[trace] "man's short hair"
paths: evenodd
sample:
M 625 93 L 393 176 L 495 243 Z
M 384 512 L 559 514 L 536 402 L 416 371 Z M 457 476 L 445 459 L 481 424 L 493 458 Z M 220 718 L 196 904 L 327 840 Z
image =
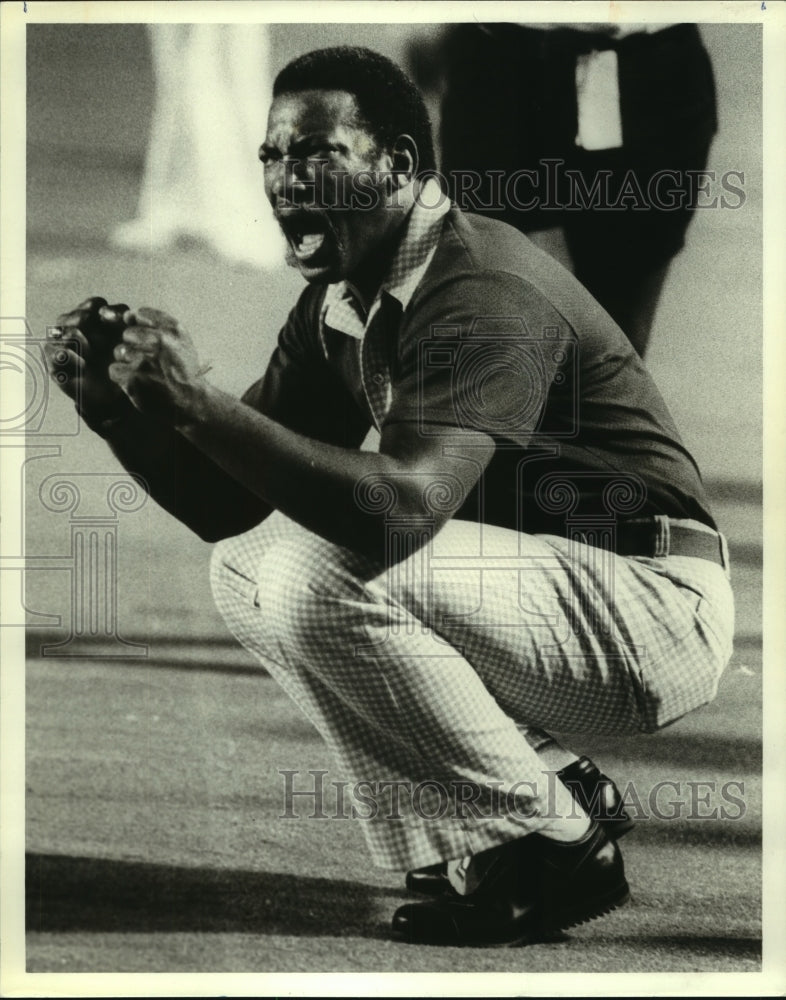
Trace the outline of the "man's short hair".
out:
M 278 73 L 273 86 L 273 96 L 313 89 L 345 91 L 354 96 L 364 123 L 381 148 L 390 149 L 399 135 L 408 134 L 415 140 L 419 154 L 418 175 L 436 169 L 431 122 L 421 94 L 407 76 L 388 58 L 366 47 L 340 46 L 311 51 L 293 60 Z

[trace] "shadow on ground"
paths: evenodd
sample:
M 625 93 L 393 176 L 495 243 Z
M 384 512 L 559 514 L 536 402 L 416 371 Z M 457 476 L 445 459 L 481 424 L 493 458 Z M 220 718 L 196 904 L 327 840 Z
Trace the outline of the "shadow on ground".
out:
M 727 958 L 748 959 L 761 959 L 762 941 L 758 938 L 738 938 L 719 936 L 694 937 L 646 935 L 636 938 L 636 946 L 644 952 L 651 950 L 659 952 L 667 949 L 673 952 L 683 951 L 694 956 L 709 956 L 721 954 Z
M 732 733 L 726 736 L 700 732 L 691 733 L 674 729 L 673 735 L 662 732 L 646 736 L 606 738 L 591 736 L 584 737 L 582 749 L 590 756 L 602 758 L 604 754 L 613 758 L 622 759 L 629 765 L 640 764 L 663 768 L 669 765 L 684 768 L 688 761 L 696 777 L 701 777 L 701 769 L 713 770 L 725 766 L 731 761 L 737 774 L 760 773 L 762 765 L 762 743 L 758 733 L 749 736 Z M 620 774 L 624 774 L 624 769 L 620 768 Z
M 401 895 L 395 890 L 368 886 L 354 882 L 278 873 L 184 867 L 127 861 L 29 853 L 26 871 L 26 928 L 32 932 L 199 932 L 310 936 L 389 937 L 389 927 L 378 920 L 376 901 L 381 897 Z

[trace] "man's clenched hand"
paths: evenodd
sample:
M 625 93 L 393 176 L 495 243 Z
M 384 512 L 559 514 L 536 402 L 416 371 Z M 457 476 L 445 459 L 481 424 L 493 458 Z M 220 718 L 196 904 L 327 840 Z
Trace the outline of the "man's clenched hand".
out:
M 44 349 L 49 371 L 62 390 L 72 399 L 88 421 L 100 421 L 115 416 L 127 406 L 127 401 L 117 385 L 109 378 L 109 366 L 113 359 L 113 350 L 121 340 L 124 327 L 123 316 L 128 308 L 125 304 L 108 305 L 105 299 L 91 296 L 74 309 L 59 316 L 56 325 L 49 330 L 49 337 Z
M 144 307 L 127 311 L 123 317 L 125 325 L 121 343 L 114 348 L 114 361 L 109 367 L 109 375 L 113 382 L 121 388 L 136 408 L 154 418 L 176 427 L 190 422 L 198 412 L 200 400 L 207 387 L 203 377 L 206 369 L 201 366 L 191 338 L 174 318 L 156 309 Z

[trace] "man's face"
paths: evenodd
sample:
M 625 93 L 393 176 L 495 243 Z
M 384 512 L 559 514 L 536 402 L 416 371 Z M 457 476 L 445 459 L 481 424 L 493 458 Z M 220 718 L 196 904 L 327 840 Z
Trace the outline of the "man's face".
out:
M 267 135 L 259 154 L 265 166 L 265 190 L 289 245 L 288 263 L 297 267 L 308 282 L 330 283 L 354 276 L 378 255 L 395 222 L 396 213 L 389 210 L 382 175 L 390 171 L 391 160 L 387 152 L 378 150 L 375 140 L 360 120 L 355 98 L 347 92 L 314 90 L 281 95 L 273 100 L 269 115 Z

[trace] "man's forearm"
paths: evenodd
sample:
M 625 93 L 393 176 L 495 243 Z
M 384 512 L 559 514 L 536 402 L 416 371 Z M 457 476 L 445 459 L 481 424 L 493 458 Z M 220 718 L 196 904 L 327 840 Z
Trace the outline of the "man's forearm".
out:
M 273 508 L 329 541 L 351 549 L 376 560 L 386 560 L 388 514 L 415 531 L 419 545 L 457 511 L 493 453 L 494 443 L 488 435 L 451 426 L 441 433 L 422 435 L 419 426 L 404 421 L 383 428 L 378 453 L 319 441 L 306 430 L 301 433 L 207 383 L 192 340 L 175 319 L 155 309 L 144 308 L 124 317 L 128 323 L 108 374 L 139 411 L 164 426 L 174 428 L 203 458 L 206 468 L 234 486 L 242 511 L 251 510 L 257 522 Z M 170 504 L 179 482 L 159 477 L 170 452 L 180 455 L 170 436 L 155 468 L 156 480 L 150 490 L 165 506 Z M 130 469 L 140 454 L 126 428 L 115 446 L 119 459 Z M 219 515 L 225 513 L 224 499 L 228 487 L 223 485 L 217 494 Z M 194 455 L 188 452 L 185 468 L 200 467 Z M 463 448 L 456 449 L 456 436 L 461 435 Z M 177 516 L 189 523 L 177 503 Z
M 325 444 L 297 434 L 225 393 L 209 386 L 194 415 L 178 427 L 183 436 L 257 497 L 307 528 L 330 541 L 375 558 L 384 558 L 385 530 L 384 512 L 374 512 L 356 503 L 357 484 L 366 476 L 378 475 L 393 487 L 399 501 L 399 512 L 406 522 L 408 513 L 415 520 L 421 513 L 417 501 L 430 477 L 424 471 L 422 484 L 410 473 L 403 479 L 404 465 L 397 459 L 389 455 Z
M 174 429 L 151 420 L 130 405 L 121 418 L 98 429 L 123 467 L 136 476 L 153 499 L 206 541 L 216 541 L 248 530 L 266 517 L 272 508 L 235 480 Z

